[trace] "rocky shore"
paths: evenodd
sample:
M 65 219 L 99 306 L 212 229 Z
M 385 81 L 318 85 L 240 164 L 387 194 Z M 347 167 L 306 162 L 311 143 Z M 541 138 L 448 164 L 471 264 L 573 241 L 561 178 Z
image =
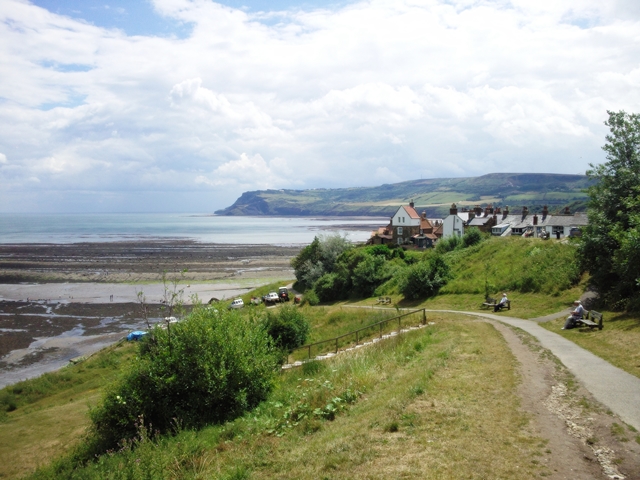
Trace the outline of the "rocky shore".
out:
M 152 241 L 72 244 L 68 245 L 36 244 L 0 245 L 0 387 L 59 368 L 73 359 L 93 352 L 122 338 L 130 331 L 147 327 L 137 297 L 141 291 L 150 307 L 150 322 L 160 321 L 169 313 L 163 301 L 165 288 L 162 282 L 163 271 L 169 279 L 178 278 L 186 305 L 196 298 L 205 303 L 213 298 L 228 299 L 269 282 L 294 278 L 289 260 L 299 252 L 300 247 L 267 245 L 239 245 L 203 244 L 191 241 Z

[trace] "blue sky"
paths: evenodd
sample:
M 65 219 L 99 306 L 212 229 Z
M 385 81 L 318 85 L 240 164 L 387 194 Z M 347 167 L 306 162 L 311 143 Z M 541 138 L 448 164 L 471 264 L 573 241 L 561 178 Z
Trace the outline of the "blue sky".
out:
M 640 2 L 629 0 L 388 0 L 320 2 L 253 2 L 196 0 L 100 1 L 3 0 L 0 22 L 0 212 L 180 211 L 209 212 L 230 205 L 244 190 L 366 186 L 420 178 L 473 176 L 496 172 L 584 173 L 591 163 L 603 162 L 606 110 L 640 112 Z

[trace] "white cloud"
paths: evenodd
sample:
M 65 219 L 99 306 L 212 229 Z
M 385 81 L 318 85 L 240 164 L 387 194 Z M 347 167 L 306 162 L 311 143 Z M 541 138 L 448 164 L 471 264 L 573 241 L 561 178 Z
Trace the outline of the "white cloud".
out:
M 4 68 L 0 83 L 4 100 L 0 107 L 0 204 L 19 206 L 21 197 L 44 204 L 49 187 L 65 192 L 64 205 L 72 204 L 75 192 L 91 187 L 102 201 L 126 205 L 124 198 L 144 199 L 147 206 L 168 191 L 180 192 L 185 210 L 213 210 L 229 205 L 245 190 L 369 185 L 433 176 L 471 176 L 500 170 L 575 173 L 603 160 L 606 110 L 640 111 L 640 44 L 640 9 L 633 0 L 492 0 L 363 1 L 340 8 L 253 14 L 204 0 L 153 0 L 157 12 L 193 26 L 188 38 L 131 36 L 54 14 L 21 0 L 5 0 L 0 11 L 0 60 Z M 29 187 L 32 177 L 41 181 L 37 188 Z M 211 200 L 202 202 L 205 192 Z

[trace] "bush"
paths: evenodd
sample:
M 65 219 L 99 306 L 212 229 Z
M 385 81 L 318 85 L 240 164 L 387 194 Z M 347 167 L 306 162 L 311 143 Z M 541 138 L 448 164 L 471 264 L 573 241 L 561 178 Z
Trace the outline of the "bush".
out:
M 462 242 L 463 248 L 467 248 L 480 243 L 483 239 L 483 235 L 478 228 L 469 228 L 465 233 L 462 238 Z
M 304 292 L 303 297 L 303 304 L 308 304 L 311 306 L 315 306 L 319 304 L 319 300 L 317 295 L 315 291 L 313 289 L 309 289 Z
M 372 295 L 376 288 L 390 278 L 389 270 L 386 266 L 385 258 L 381 256 L 368 256 L 356 266 L 353 271 L 352 280 L 355 291 L 364 297 L 368 297 Z
M 438 241 L 436 245 L 435 250 L 438 254 L 443 254 L 452 251 L 456 249 L 462 245 L 462 237 L 455 235 L 453 235 L 448 237 L 442 238 Z
M 428 260 L 416 264 L 409 267 L 399 281 L 399 289 L 406 299 L 412 299 L 425 298 L 436 295 L 441 287 L 445 285 L 450 276 L 450 271 L 448 265 L 440 255 L 432 255 Z
M 264 321 L 264 326 L 267 332 L 274 342 L 277 347 L 288 352 L 305 343 L 310 330 L 310 325 L 308 321 L 301 312 L 299 308 L 292 306 L 284 306 L 278 309 L 277 314 L 269 310 Z
M 90 413 L 98 452 L 115 447 L 120 441 L 134 438 L 142 425 L 159 433 L 169 432 L 178 425 L 187 428 L 196 428 L 237 417 L 263 400 L 272 388 L 273 378 L 277 370 L 277 353 L 270 338 L 259 323 L 243 318 L 236 312 L 220 311 L 198 307 L 184 321 L 172 325 L 166 330 L 156 328 L 144 341 L 137 360 L 119 382 L 108 388 L 100 405 Z
M 341 299 L 346 298 L 348 293 L 347 280 L 337 273 L 328 273 L 319 278 L 314 286 L 314 290 L 317 294 L 319 300 L 323 302 L 328 302 Z

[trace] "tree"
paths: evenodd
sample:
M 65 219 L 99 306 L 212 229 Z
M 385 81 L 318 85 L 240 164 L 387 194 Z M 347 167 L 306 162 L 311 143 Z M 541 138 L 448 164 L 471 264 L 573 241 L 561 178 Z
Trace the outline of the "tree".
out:
M 338 258 L 344 252 L 352 248 L 351 244 L 347 238 L 338 234 L 327 236 L 316 236 L 311 244 L 305 247 L 291 262 L 298 283 L 297 288 L 307 289 L 313 287 L 317 280 L 325 274 L 333 272 L 335 264 Z
M 610 129 L 604 146 L 607 162 L 595 166 L 591 163 L 587 175 L 596 182 L 588 191 L 589 197 L 588 214 L 589 222 L 584 230 L 579 252 L 582 269 L 591 272 L 592 281 L 606 304 L 613 308 L 626 308 L 632 310 L 640 310 L 640 114 L 627 114 L 623 111 L 615 112 L 608 111 L 609 118 L 605 123 Z

